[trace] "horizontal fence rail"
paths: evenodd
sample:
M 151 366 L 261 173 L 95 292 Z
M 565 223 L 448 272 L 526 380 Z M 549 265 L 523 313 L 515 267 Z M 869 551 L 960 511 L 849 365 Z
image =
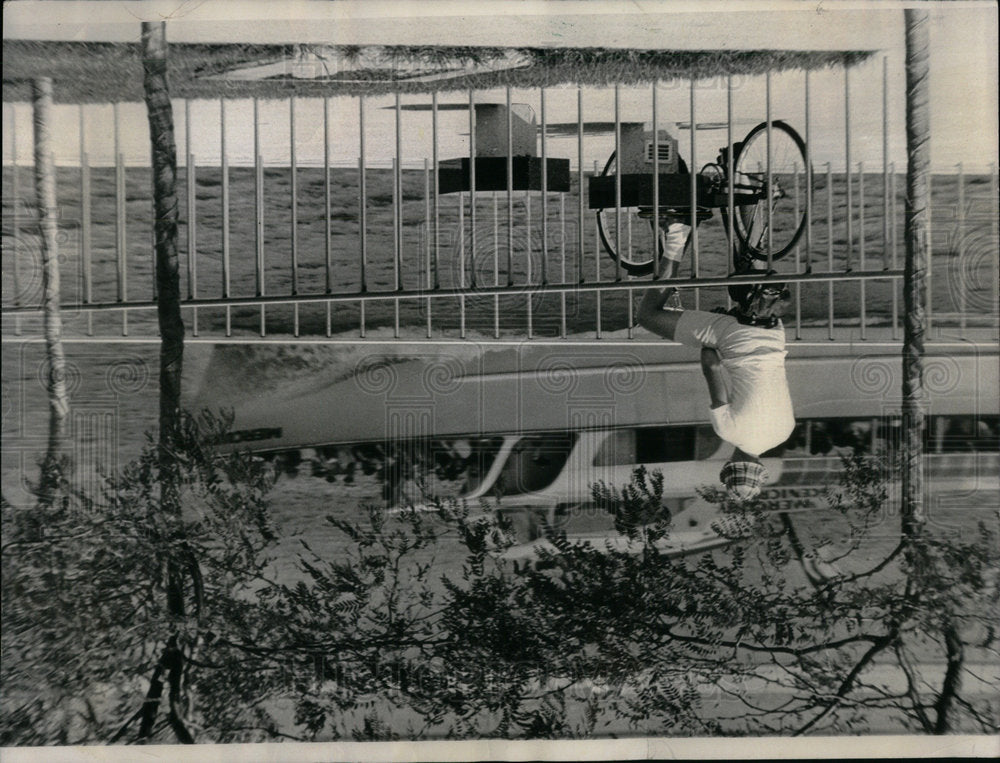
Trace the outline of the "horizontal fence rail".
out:
M 365 336 L 378 328 L 397 338 L 585 337 L 620 331 L 635 337 L 635 292 L 656 285 L 677 287 L 688 309 L 729 308 L 727 286 L 776 280 L 794 287 L 788 323 L 798 340 L 810 329 L 825 330 L 827 339 L 867 339 L 869 327 L 885 326 L 899 339 L 903 183 L 891 158 L 888 59 L 874 73 L 847 72 L 832 92 L 817 93 L 816 74 L 800 74 L 798 107 L 788 108 L 787 76 L 779 109 L 773 75 L 760 77 L 760 99 L 748 105 L 742 84 L 727 76 L 714 92 L 695 80 L 598 92 L 558 89 L 469 91 L 462 97 L 414 96 L 288 99 L 282 104 L 217 100 L 218 128 L 212 146 L 199 147 L 205 103 L 183 102 L 178 179 L 182 310 L 192 336 Z M 67 335 L 157 335 L 149 170 L 126 161 L 119 106 L 114 104 L 110 167 L 93 164 L 91 150 L 104 136 L 87 127 L 83 106 L 79 108 L 79 168 L 60 170 L 64 319 Z M 997 167 L 986 175 L 961 166 L 934 174 L 928 237 L 932 252 L 927 281 L 927 326 L 998 326 Z M 4 299 L 4 336 L 40 331 L 37 239 L 30 170 L 16 161 L 24 151 L 23 120 L 4 119 L 12 155 L 4 158 Z M 811 116 L 816 97 L 843 100 L 841 160 L 817 163 L 813 141 L 824 137 Z M 858 156 L 852 93 L 880 87 L 882 122 L 876 153 Z M 733 250 L 747 251 L 755 239 L 758 271 L 733 276 L 747 264 Z M 266 156 L 276 130 L 287 144 L 280 160 Z M 245 156 L 232 160 L 237 134 L 253 136 Z M 683 248 L 676 278 L 655 277 L 677 254 Z M 778 251 L 796 220 L 804 221 L 794 244 Z M 349 161 L 331 158 L 347 145 L 356 155 Z M 665 119 L 665 101 L 672 98 L 673 120 Z
M 503 295 L 522 296 L 543 288 L 538 284 L 526 284 L 519 286 L 480 286 L 472 290 L 467 287 L 451 288 L 403 290 L 386 292 L 342 293 L 303 295 L 268 295 L 221 298 L 190 298 L 181 302 L 183 308 L 216 307 L 247 305 L 257 306 L 285 304 L 389 301 L 404 299 L 452 298 L 463 299 L 472 296 L 486 296 Z M 775 277 L 757 276 L 712 277 L 686 279 L 677 283 L 660 281 L 653 284 L 641 281 L 624 282 L 548 283 L 544 289 L 556 293 L 586 293 L 646 290 L 652 286 L 659 287 L 674 286 L 681 290 L 705 287 L 725 287 L 741 284 L 776 283 Z M 789 274 L 780 276 L 782 283 L 817 282 L 863 282 L 867 280 L 892 280 L 902 278 L 903 270 L 836 273 Z M 115 302 L 64 305 L 63 309 L 71 311 L 81 309 L 97 311 L 144 310 L 156 309 L 156 301 L 140 302 L 134 301 L 127 304 Z M 34 305 L 25 305 L 4 310 L 13 314 L 27 314 L 40 313 L 43 307 Z

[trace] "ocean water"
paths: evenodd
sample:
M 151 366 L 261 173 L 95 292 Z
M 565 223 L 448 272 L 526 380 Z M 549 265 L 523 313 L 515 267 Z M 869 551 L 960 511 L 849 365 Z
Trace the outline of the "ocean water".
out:
M 569 194 L 550 193 L 543 231 L 541 193 L 514 193 L 512 227 L 508 225 L 506 194 L 477 193 L 474 252 L 468 193 L 439 195 L 436 245 L 430 177 L 420 170 L 402 172 L 401 247 L 396 254 L 391 170 L 366 170 L 366 249 L 362 268 L 359 173 L 353 169 L 332 168 L 328 239 L 323 169 L 299 168 L 295 175 L 295 226 L 293 222 L 291 169 L 267 167 L 263 172 L 261 217 L 264 266 L 258 278 L 254 171 L 245 167 L 229 169 L 229 294 L 234 297 L 325 293 L 348 294 L 366 290 L 392 292 L 397 281 L 406 290 L 426 289 L 436 281 L 443 288 L 466 288 L 466 296 L 430 300 L 431 332 L 448 334 L 464 327 L 490 335 L 498 322 L 502 335 L 525 335 L 530 321 L 533 336 L 559 336 L 564 320 L 568 334 L 627 327 L 628 309 L 624 293 L 582 293 L 556 294 L 541 286 L 543 265 L 548 283 L 580 281 L 577 178 L 574 173 Z M 124 172 L 124 231 L 117 230 L 115 169 L 95 168 L 90 171 L 89 265 L 84 256 L 81 171 L 60 167 L 57 186 L 60 239 L 61 289 L 65 305 L 83 301 L 89 289 L 92 302 L 148 301 L 153 298 L 152 208 L 150 171 L 130 166 Z M 995 195 L 987 175 L 965 175 L 960 188 L 957 175 L 934 175 L 932 185 L 930 308 L 937 321 L 989 322 L 996 314 L 994 290 L 997 254 Z M 878 269 L 902 265 L 904 247 L 905 179 L 890 177 L 889 218 L 885 218 L 884 176 L 880 173 L 853 174 L 849 232 L 846 176 L 817 172 L 814 181 L 811 249 L 802 237 L 799 247 L 774 266 L 781 272 Z M 222 181 L 219 167 L 196 167 L 193 217 L 188 214 L 188 181 L 183 168 L 178 174 L 179 238 L 182 295 L 216 299 L 224 295 Z M 18 169 L 16 202 L 12 167 L 4 173 L 3 305 L 39 303 L 41 291 L 40 258 L 30 170 Z M 867 325 L 885 324 L 893 319 L 892 283 L 873 281 L 835 284 L 832 299 L 835 324 L 857 325 L 863 308 Z M 302 304 L 298 309 L 298 332 L 302 337 L 360 331 L 362 316 L 358 301 L 333 303 Z M 703 276 L 726 274 L 724 219 L 717 213 L 699 228 L 698 273 Z M 585 280 L 614 281 L 616 266 L 600 247 L 593 211 L 584 209 L 583 273 Z M 826 323 L 829 311 L 829 286 L 804 283 L 798 292 L 798 315 L 803 325 Z M 99 313 L 91 319 L 64 309 L 66 333 L 121 334 L 122 311 Z M 428 323 L 427 299 L 398 300 L 401 335 L 423 336 Z M 395 300 L 380 300 L 364 306 L 365 331 L 396 325 Z M 292 334 L 296 327 L 292 305 L 267 306 L 265 325 L 268 334 Z M 224 308 L 199 308 L 196 327 L 201 336 L 225 336 L 226 317 Z M 260 332 L 260 307 L 240 306 L 231 309 L 230 324 L 233 334 Z M 127 327 L 130 336 L 155 336 L 155 310 L 128 310 Z M 685 306 L 707 309 L 726 302 L 723 288 L 685 292 Z M 498 297 L 477 294 L 474 285 L 506 284 L 508 279 L 528 293 Z M 25 315 L 18 321 L 28 333 L 39 320 Z M 691 275 L 694 259 L 689 252 L 680 275 Z M 195 330 L 194 311 L 184 310 L 189 331 Z

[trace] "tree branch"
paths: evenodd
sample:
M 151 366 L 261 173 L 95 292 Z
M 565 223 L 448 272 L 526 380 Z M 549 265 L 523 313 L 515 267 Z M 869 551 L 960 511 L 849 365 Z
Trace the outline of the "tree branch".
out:
M 797 648 L 774 645 L 750 644 L 742 641 L 736 642 L 724 640 L 716 640 L 678 634 L 668 628 L 663 632 L 670 638 L 685 643 L 689 643 L 720 648 L 731 648 L 737 646 L 752 652 L 775 654 L 784 654 L 798 656 L 835 649 L 854 643 L 872 642 L 876 644 L 890 636 L 877 636 L 862 634 L 824 643 Z
M 793 733 L 793 736 L 799 736 L 805 733 L 830 714 L 841 705 L 843 700 L 851 689 L 855 681 L 860 674 L 880 651 L 890 644 L 895 639 L 896 633 L 892 633 L 875 641 L 850 672 L 839 687 L 834 698 L 822 712 Z
M 137 739 L 140 743 L 149 737 L 152 733 L 158 711 L 163 688 L 162 674 L 166 664 L 166 649 L 155 667 L 142 707 L 140 709 L 142 719 Z
M 951 730 L 951 721 L 949 715 L 961 684 L 961 674 L 964 657 L 964 646 L 953 622 L 949 620 L 944 629 L 944 636 L 947 659 L 947 666 L 940 693 L 935 704 L 936 721 L 934 727 L 934 734 L 944 734 Z
M 911 665 L 900 644 L 896 644 L 894 650 L 895 654 L 907 680 L 907 694 L 914 712 L 924 731 L 929 733 L 933 730 L 933 725 L 927 715 L 924 711 L 916 686 L 914 673 Z

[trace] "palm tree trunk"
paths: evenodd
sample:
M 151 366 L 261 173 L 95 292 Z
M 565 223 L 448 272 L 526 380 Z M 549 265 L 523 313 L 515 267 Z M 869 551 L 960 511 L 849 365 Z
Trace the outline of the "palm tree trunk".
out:
M 39 499 L 43 506 L 51 503 L 65 465 L 66 447 L 66 426 L 69 410 L 65 372 L 65 358 L 61 340 L 60 289 L 60 276 L 58 256 L 55 177 L 50 134 L 52 99 L 52 80 L 48 78 L 37 78 L 33 82 L 35 188 L 41 238 L 44 331 L 48 369 L 46 382 L 49 405 L 49 437 L 39 485 Z
M 165 22 L 143 22 L 141 39 L 144 71 L 144 93 L 148 115 L 152 153 L 157 310 L 161 337 L 159 431 L 160 510 L 176 517 L 180 516 L 179 478 L 174 446 L 181 419 L 180 405 L 184 331 L 181 310 L 178 251 L 178 202 L 176 190 L 177 163 L 172 110 L 167 79 L 167 44 Z M 159 673 L 163 668 L 169 671 L 171 701 L 168 715 L 180 741 L 193 742 L 176 710 L 176 699 L 184 693 L 183 680 L 184 653 L 176 632 L 169 637 L 156 677 L 161 680 Z M 166 608 L 171 619 L 179 620 L 185 617 L 184 577 L 176 558 L 170 557 L 166 566 Z M 158 712 L 163 683 L 152 686 L 139 735 L 143 742 L 150 735 Z
M 919 534 L 925 520 L 923 501 L 923 435 L 924 431 L 923 392 L 924 308 L 923 299 L 928 261 L 927 225 L 929 212 L 928 177 L 930 158 L 929 55 L 928 12 L 909 9 L 905 12 L 906 56 L 906 113 L 907 157 L 905 237 L 906 245 L 903 288 L 905 309 L 903 354 L 902 405 L 903 423 L 902 528 L 905 538 Z
M 142 44 L 144 68 L 144 89 L 151 135 L 156 259 L 157 308 L 161 340 L 160 363 L 160 399 L 159 422 L 161 505 L 163 511 L 179 515 L 180 510 L 173 444 L 179 427 L 184 328 L 181 316 L 178 254 L 177 249 L 178 227 L 178 203 L 176 191 L 176 148 L 173 128 L 172 109 L 167 81 L 167 46 L 164 22 L 143 22 L 142 27 Z M 167 587 L 168 609 L 172 616 L 183 617 L 184 608 L 180 573 L 170 564 Z
M 177 246 L 178 230 L 178 202 L 176 190 L 177 163 L 171 104 L 167 80 L 167 46 L 164 22 L 143 22 L 142 27 L 142 44 L 144 71 L 144 87 L 151 137 L 155 228 L 157 308 L 161 341 L 160 364 L 160 403 L 159 420 L 161 445 L 168 445 L 176 429 L 179 419 L 184 330 L 180 307 L 179 267 Z

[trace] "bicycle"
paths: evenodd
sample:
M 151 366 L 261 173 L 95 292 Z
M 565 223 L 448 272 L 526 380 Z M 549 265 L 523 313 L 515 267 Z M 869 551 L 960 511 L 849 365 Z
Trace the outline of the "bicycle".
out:
M 759 124 L 730 149 L 721 146 L 716 162 L 703 165 L 696 179 L 696 225 L 714 216 L 714 209 L 719 209 L 728 240 L 730 233 L 728 222 L 730 154 L 733 158 L 733 231 L 737 241 L 731 242 L 734 270 L 739 273 L 750 268 L 753 260 L 777 261 L 793 250 L 805 229 L 804 183 L 812 176 L 807 171 L 805 143 L 796 131 L 784 121 L 774 120 L 771 124 L 771 157 L 768 165 L 767 122 Z M 652 173 L 637 175 L 622 174 L 620 187 L 620 219 L 614 201 L 616 193 L 616 156 L 613 151 L 600 175 L 590 178 L 590 208 L 596 210 L 598 232 L 603 248 L 631 276 L 647 275 L 654 269 Z M 691 178 L 683 161 L 679 160 L 679 173 L 660 173 L 660 240 L 658 245 L 662 255 L 664 230 L 673 222 L 691 224 Z

